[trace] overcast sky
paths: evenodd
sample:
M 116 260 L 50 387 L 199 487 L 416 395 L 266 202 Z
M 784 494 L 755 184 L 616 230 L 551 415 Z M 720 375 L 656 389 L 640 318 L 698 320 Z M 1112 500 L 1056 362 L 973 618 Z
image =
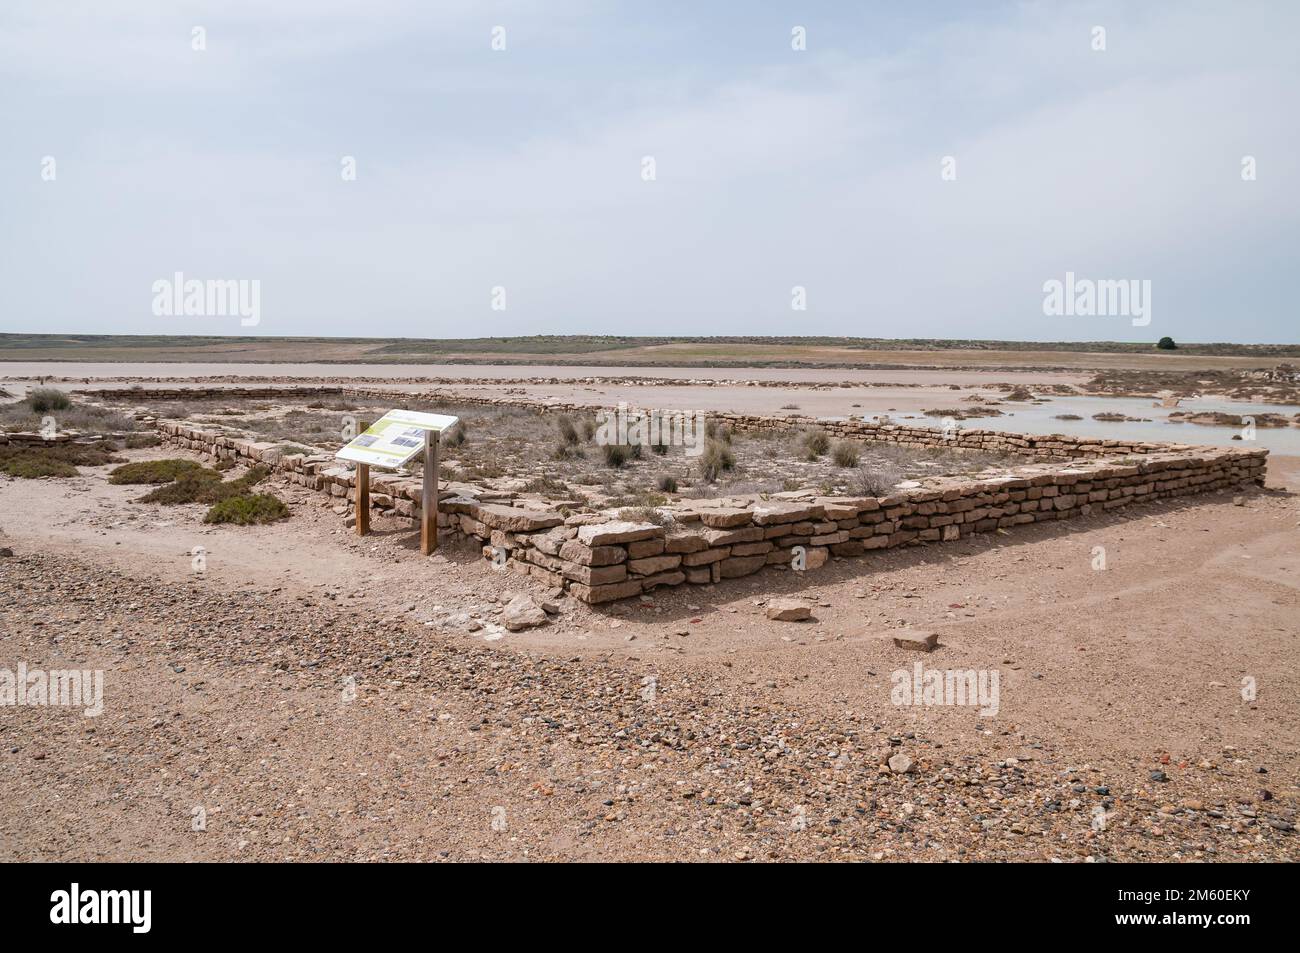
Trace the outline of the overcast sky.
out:
M 1300 3 L 977 3 L 545 2 L 274 0 L 5 0 L 0 6 L 0 331 L 456 337 L 545 333 L 837 335 L 1065 340 L 1299 341 L 1295 291 L 1300 234 Z M 235 317 L 155 316 L 152 284 L 179 271 L 188 278 L 259 280 L 262 322 L 250 330 Z M 1070 271 L 1083 278 L 1151 281 L 1151 325 L 1135 328 L 1127 317 L 1045 316 L 1043 284 Z M 793 287 L 806 288 L 806 311 L 791 310 Z M 806 29 L 806 51 L 791 49 L 794 27 Z M 1243 156 L 1255 157 L 1256 180 L 1243 180 Z M 493 287 L 505 288 L 505 311 L 492 309 Z M 355 157 L 356 180 L 343 178 L 343 156 Z M 944 156 L 955 158 L 956 180 L 942 177 Z M 494 27 L 504 27 L 505 50 L 492 49 Z

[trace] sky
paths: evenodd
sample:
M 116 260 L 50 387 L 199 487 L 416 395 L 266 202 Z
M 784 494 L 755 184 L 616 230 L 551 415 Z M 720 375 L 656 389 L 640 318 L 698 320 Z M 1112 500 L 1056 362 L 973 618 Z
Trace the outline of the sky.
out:
M 797 335 L 1062 340 L 1300 342 L 1294 294 L 1300 233 L 1300 5 L 1292 2 L 878 3 L 307 0 L 6 0 L 0 7 L 0 332 L 458 337 L 528 334 Z M 1149 282 L 1147 324 L 1127 314 L 1049 314 L 1044 286 L 1071 273 L 1081 280 Z M 158 286 L 179 272 L 188 280 L 258 282 L 257 325 L 244 327 L 239 313 L 159 314 Z

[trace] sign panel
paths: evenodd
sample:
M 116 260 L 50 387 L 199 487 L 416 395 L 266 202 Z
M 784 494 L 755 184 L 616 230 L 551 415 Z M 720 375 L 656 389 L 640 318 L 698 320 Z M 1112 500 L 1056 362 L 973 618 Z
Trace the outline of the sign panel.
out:
M 399 410 L 393 410 L 386 414 L 337 452 L 336 458 L 390 469 L 402 467 L 423 451 L 425 431 L 444 432 L 459 424 L 459 418 L 454 416 Z

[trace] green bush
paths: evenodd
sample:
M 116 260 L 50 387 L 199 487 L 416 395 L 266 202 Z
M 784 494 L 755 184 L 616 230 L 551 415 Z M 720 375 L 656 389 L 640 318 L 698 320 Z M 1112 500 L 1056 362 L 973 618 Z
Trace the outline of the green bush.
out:
M 836 443 L 832 451 L 832 460 L 838 467 L 854 467 L 858 466 L 860 455 L 859 447 L 854 443 L 847 441 L 841 441 Z
M 72 402 L 68 394 L 55 388 L 38 388 L 27 395 L 25 401 L 35 413 L 43 414 L 52 411 L 61 411 L 71 408 Z
M 204 522 L 213 524 L 232 523 L 238 525 L 262 524 L 274 522 L 289 517 L 288 507 L 275 496 L 268 494 L 243 494 L 228 497 L 215 503 L 205 516 Z
M 165 459 L 130 463 L 115 468 L 109 475 L 109 483 L 119 485 L 159 484 L 168 483 L 194 471 L 204 469 L 198 462 L 184 459 Z
M 674 493 L 678 492 L 678 483 L 675 477 L 668 475 L 661 475 L 657 481 L 657 485 L 660 490 L 667 493 Z
M 140 498 L 139 502 L 148 502 L 166 505 L 177 505 L 189 503 L 215 503 L 228 498 L 246 494 L 249 489 L 269 477 L 270 469 L 258 464 L 237 479 L 223 482 L 219 471 L 200 467 L 182 474 L 174 481 L 158 487 Z
M 79 471 L 70 463 L 47 455 L 32 452 L 14 455 L 0 462 L 0 471 L 17 478 L 34 479 L 48 477 L 71 477 L 79 475 Z
M 614 444 L 606 444 L 602 446 L 602 452 L 604 460 L 607 466 L 617 469 L 623 467 L 629 458 L 630 454 L 629 449 L 626 445 Z
M 58 444 L 18 447 L 11 445 L 0 447 L 0 472 L 22 478 L 59 477 L 78 476 L 77 466 L 101 466 L 109 463 L 120 462 L 122 458 L 115 457 L 102 445 L 63 444 Z

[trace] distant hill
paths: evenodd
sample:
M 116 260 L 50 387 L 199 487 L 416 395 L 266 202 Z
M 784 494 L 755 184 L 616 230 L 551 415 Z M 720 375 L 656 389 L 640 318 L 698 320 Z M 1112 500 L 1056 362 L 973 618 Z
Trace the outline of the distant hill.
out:
M 360 353 L 381 356 L 507 355 L 512 354 L 558 355 L 690 345 L 819 348 L 883 351 L 1054 351 L 1076 353 L 1143 354 L 1155 351 L 1155 342 L 1145 343 L 1104 341 L 1078 342 L 1026 342 L 1022 341 L 814 336 L 699 336 L 665 337 L 605 335 L 543 335 L 440 339 L 348 337 L 280 337 L 252 336 L 44 334 L 0 333 L 0 351 L 53 350 L 212 348 L 224 349 L 316 346 L 331 349 L 349 345 Z M 1273 357 L 1300 356 L 1300 344 L 1240 344 L 1222 342 L 1214 343 L 1178 343 L 1177 354 L 1194 355 Z

